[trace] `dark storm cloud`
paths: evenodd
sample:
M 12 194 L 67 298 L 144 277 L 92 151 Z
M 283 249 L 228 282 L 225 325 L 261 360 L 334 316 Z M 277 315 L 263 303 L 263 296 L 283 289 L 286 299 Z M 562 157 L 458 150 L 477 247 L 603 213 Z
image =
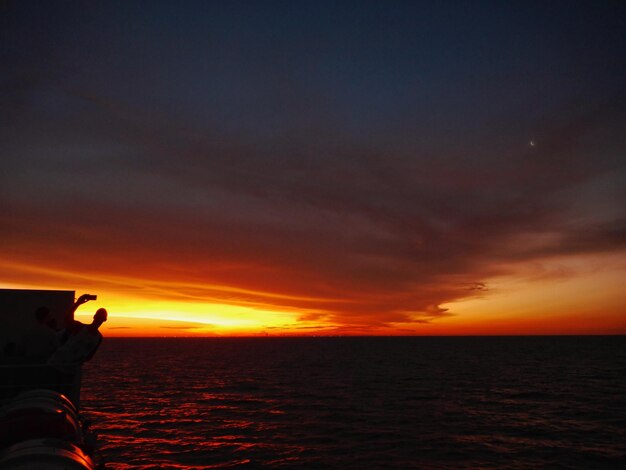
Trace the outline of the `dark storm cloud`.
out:
M 12 261 L 97 273 L 107 282 L 159 296 L 271 306 L 298 311 L 302 321 L 330 320 L 342 325 L 371 326 L 430 321 L 451 314 L 439 305 L 483 292 L 486 278 L 505 273 L 503 265 L 546 257 L 624 249 L 623 190 L 599 195 L 596 210 L 582 209 L 578 194 L 600 194 L 593 187 L 604 178 L 619 182 L 624 178 L 626 103 L 618 75 L 626 69 L 620 54 L 619 23 L 610 7 L 591 12 L 579 5 L 561 18 L 560 28 L 546 30 L 551 8 L 479 8 L 470 14 L 462 8 L 396 5 L 387 10 L 369 3 L 350 7 L 286 7 L 276 16 L 259 6 L 220 7 L 191 4 L 186 8 L 153 6 L 146 17 L 131 4 L 115 11 L 105 5 L 72 7 L 53 12 L 55 20 L 26 40 L 19 35 L 27 25 L 42 23 L 42 18 L 15 6 L 3 58 L 7 71 L 0 84 L 4 127 L 0 131 L 4 161 L 1 193 L 4 204 L 0 234 Z M 582 11 L 593 14 L 599 25 L 596 31 L 576 15 Z M 507 28 L 491 21 L 502 14 Z

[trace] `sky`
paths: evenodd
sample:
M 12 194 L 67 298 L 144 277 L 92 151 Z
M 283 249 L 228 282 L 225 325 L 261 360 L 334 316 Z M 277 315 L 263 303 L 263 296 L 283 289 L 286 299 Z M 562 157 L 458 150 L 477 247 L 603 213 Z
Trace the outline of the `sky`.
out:
M 108 307 L 110 320 L 102 328 L 109 336 L 626 334 L 626 3 L 608 1 L 445 1 L 441 2 L 209 1 L 2 1 L 0 7 L 0 287 L 61 289 L 98 294 L 98 302 L 80 308 L 78 318 L 87 322 L 97 307 Z

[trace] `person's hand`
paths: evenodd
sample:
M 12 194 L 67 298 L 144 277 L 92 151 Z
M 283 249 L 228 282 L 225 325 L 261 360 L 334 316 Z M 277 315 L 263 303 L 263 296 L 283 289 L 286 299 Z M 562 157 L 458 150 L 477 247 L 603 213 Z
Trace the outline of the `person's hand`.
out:
M 79 305 L 83 304 L 89 301 L 90 299 L 90 295 L 88 294 L 83 294 L 76 300 L 76 304 Z

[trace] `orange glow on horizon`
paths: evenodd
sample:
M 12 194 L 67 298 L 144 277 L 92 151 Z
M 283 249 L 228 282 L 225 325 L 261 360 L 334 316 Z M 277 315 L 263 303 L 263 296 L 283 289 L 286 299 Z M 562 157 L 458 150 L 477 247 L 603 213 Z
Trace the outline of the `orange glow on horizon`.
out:
M 98 294 L 98 300 L 79 307 L 76 318 L 88 324 L 97 307 L 107 307 L 110 320 L 101 327 L 104 334 L 112 337 L 181 336 L 366 335 L 498 335 L 567 334 L 626 334 L 626 316 L 623 311 L 626 299 L 622 286 L 626 271 L 626 257 L 595 256 L 554 260 L 542 263 L 540 271 L 534 264 L 523 265 L 515 274 L 487 280 L 488 289 L 441 305 L 449 314 L 429 321 L 405 323 L 399 322 L 373 323 L 352 319 L 351 315 L 331 314 L 322 307 L 343 305 L 337 301 L 277 293 L 258 293 L 263 302 L 240 301 L 235 294 L 246 291 L 235 287 L 223 290 L 232 295 L 228 303 L 173 295 L 166 290 L 180 284 L 161 281 L 124 280 L 126 288 L 121 287 L 120 278 L 113 278 L 100 274 L 85 274 L 66 279 L 69 274 L 57 270 L 22 267 L 25 274 L 19 283 L 2 283 L 3 288 L 67 289 Z M 307 304 L 319 304 L 320 310 L 294 306 L 302 299 Z M 284 304 L 284 299 L 295 301 L 293 307 Z M 28 275 L 32 276 L 33 282 L 23 282 Z M 141 290 L 134 286 L 152 286 Z M 218 291 L 220 286 L 210 286 Z

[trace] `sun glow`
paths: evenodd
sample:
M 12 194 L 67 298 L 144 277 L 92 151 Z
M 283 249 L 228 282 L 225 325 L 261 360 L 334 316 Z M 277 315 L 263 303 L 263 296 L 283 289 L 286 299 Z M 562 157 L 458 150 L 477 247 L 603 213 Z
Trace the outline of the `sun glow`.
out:
M 297 321 L 296 314 L 282 311 L 265 310 L 243 306 L 211 303 L 196 303 L 168 302 L 140 299 L 108 298 L 108 295 L 100 295 L 97 303 L 104 305 L 113 313 L 109 320 L 103 327 L 103 331 L 116 335 L 132 336 L 151 335 L 156 332 L 159 336 L 207 334 L 211 335 L 259 333 L 269 328 L 274 329 Z M 88 321 L 92 314 L 88 304 L 77 311 L 76 318 L 84 322 Z

